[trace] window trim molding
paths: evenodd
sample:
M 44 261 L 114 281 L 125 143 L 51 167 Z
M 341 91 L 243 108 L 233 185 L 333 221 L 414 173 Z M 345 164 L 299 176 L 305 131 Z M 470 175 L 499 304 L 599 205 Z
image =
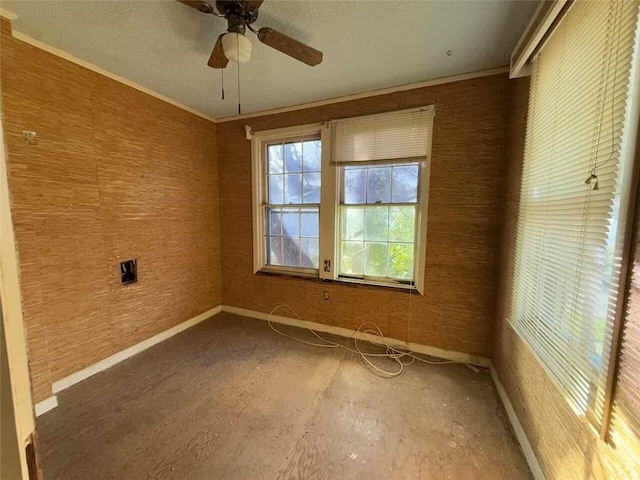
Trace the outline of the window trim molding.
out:
M 573 0 L 548 0 L 540 2 L 532 18 L 517 43 L 510 57 L 510 79 L 522 77 L 531 75 L 531 65 L 537 54 L 541 49 L 546 41 L 551 35 L 558 24 L 573 4 Z
M 251 166 L 252 188 L 253 256 L 253 274 L 260 271 L 301 276 L 317 277 L 317 269 L 308 269 L 288 267 L 265 266 L 265 254 L 263 250 L 261 240 L 264 236 L 264 222 L 262 204 L 264 196 L 264 188 L 261 180 L 265 173 L 262 153 L 267 143 L 275 141 L 296 139 L 306 136 L 317 136 L 321 134 L 322 123 L 316 123 L 298 126 L 281 128 L 250 133 L 248 137 L 251 141 Z M 324 156 L 324 147 L 322 155 Z

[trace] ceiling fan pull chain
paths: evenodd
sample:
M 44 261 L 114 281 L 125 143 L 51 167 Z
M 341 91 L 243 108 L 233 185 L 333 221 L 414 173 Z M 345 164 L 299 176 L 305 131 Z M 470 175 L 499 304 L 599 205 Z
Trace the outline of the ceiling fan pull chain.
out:
M 238 115 L 242 114 L 241 113 L 241 103 L 240 82 L 240 63 L 238 60 L 237 65 L 237 79 L 238 101 Z M 237 59 L 238 57 L 239 59 L 239 43 L 236 38 L 236 40 Z
M 223 100 L 225 99 L 224 88 L 224 69 L 220 69 L 221 73 L 221 99 Z

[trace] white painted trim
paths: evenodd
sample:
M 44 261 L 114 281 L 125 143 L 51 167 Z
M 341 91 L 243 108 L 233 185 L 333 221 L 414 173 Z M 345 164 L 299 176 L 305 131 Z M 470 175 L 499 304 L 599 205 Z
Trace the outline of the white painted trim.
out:
M 540 2 L 539 6 L 525 29 L 511 55 L 510 78 L 517 78 L 530 75 L 531 71 L 530 66 L 534 52 L 538 51 L 548 31 L 552 28 L 553 24 L 562 12 L 569 0 L 552 0 L 552 4 L 549 7 L 548 2 Z
M 24 42 L 59 57 L 95 72 L 113 80 L 128 86 L 195 115 L 215 123 L 214 118 L 147 88 L 132 81 L 126 79 L 72 55 L 70 53 L 49 45 L 21 32 L 13 30 L 12 36 L 16 39 Z
M 58 406 L 57 395 L 52 395 L 46 399 L 36 404 L 34 410 L 37 417 L 42 415 L 52 410 Z
M 496 75 L 509 72 L 509 66 L 501 67 L 456 75 L 442 77 L 430 80 L 413 83 L 365 92 L 326 99 L 318 101 L 294 105 L 256 112 L 226 117 L 216 118 L 216 123 L 221 123 L 264 116 L 284 113 L 355 100 L 394 93 L 427 87 L 484 77 Z
M 227 305 L 222 305 L 222 311 L 233 314 L 252 318 L 267 321 L 303 328 L 311 329 L 322 332 L 340 336 L 347 338 L 356 338 L 361 340 L 379 342 L 380 337 L 344 328 L 282 316 L 265 313 Z M 382 337 L 384 341 L 393 346 L 404 348 L 413 352 L 463 363 L 467 363 L 485 367 L 489 367 L 490 363 L 489 359 L 483 357 L 460 352 L 453 351 L 411 342 L 406 342 L 395 338 Z
M 114 365 L 139 353 L 203 321 L 208 319 L 218 313 L 222 310 L 222 306 L 217 306 L 156 335 L 117 353 L 83 369 L 59 380 L 53 383 L 52 388 L 53 393 L 55 394 L 71 386 L 113 366 Z
M 489 366 L 491 375 L 497 391 L 505 409 L 508 417 L 522 450 L 526 460 L 535 480 L 546 480 L 546 478 L 540 464 L 521 424 L 506 392 L 498 377 L 497 373 L 492 362 Z
M 11 213 L 11 200 L 9 190 L 7 160 L 7 146 L 5 142 L 2 114 L 0 116 L 0 301 L 1 307 L 0 318 L 2 341 L 5 345 L 6 361 L 2 374 L 8 373 L 8 378 L 3 378 L 1 388 L 10 388 L 8 399 L 12 404 L 12 418 L 6 419 L 9 437 L 15 435 L 17 452 L 7 453 L 7 461 L 12 463 L 17 460 L 19 464 L 19 479 L 28 480 L 28 464 L 26 456 L 26 448 L 35 429 L 33 399 L 28 364 L 27 345 L 22 307 L 19 261 Z M 2 437 L 6 433 L 3 428 Z
M 425 292 L 425 278 L 427 254 L 428 206 L 429 208 L 429 194 L 432 157 L 433 126 L 435 114 L 435 104 L 428 107 L 430 110 L 426 150 L 427 156 L 427 161 L 423 163 L 420 168 L 419 192 L 420 194 L 418 210 L 419 213 L 418 220 L 419 229 L 416 244 L 418 253 L 414 260 L 414 265 L 417 265 L 417 270 L 414 274 L 414 283 L 417 291 L 423 296 Z
M 332 143 L 332 122 L 328 121 L 323 124 L 321 132 L 321 206 L 319 214 L 319 277 L 324 280 L 337 280 L 337 269 L 336 260 L 338 254 L 335 234 L 338 230 L 340 225 L 337 215 L 339 200 L 336 189 L 340 182 L 341 170 L 333 165 L 331 161 Z
M 0 7 L 0 17 L 2 17 L 10 21 L 13 21 L 17 19 L 18 15 L 11 11 L 4 8 Z

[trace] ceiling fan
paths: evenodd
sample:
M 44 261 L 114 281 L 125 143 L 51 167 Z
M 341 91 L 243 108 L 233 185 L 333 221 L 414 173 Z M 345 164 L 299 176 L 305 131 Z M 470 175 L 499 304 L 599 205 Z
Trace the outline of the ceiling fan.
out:
M 257 20 L 260 7 L 264 0 L 215 0 L 215 8 L 209 3 L 199 0 L 178 0 L 178 1 L 203 13 L 225 18 L 228 23 L 227 31 L 218 37 L 208 62 L 209 67 L 220 69 L 224 69 L 230 60 L 245 64 L 251 57 L 252 43 L 244 36 L 247 29 L 255 33 L 261 42 L 291 57 L 311 66 L 321 63 L 323 56 L 321 52 L 269 27 L 265 27 L 255 30 L 251 25 Z

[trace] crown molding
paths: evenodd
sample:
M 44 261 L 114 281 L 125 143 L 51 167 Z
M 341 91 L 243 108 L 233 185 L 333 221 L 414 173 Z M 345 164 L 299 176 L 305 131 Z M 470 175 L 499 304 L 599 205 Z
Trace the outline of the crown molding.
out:
M 0 17 L 4 18 L 10 21 L 15 21 L 18 17 L 18 15 L 4 8 L 0 7 Z
M 185 105 L 132 81 L 108 71 L 91 63 L 81 59 L 65 51 L 47 44 L 19 31 L 12 29 L 12 36 L 16 39 L 40 49 L 104 76 L 135 89 L 188 112 L 212 122 L 216 121 L 213 117 Z M 19 17 L 8 10 L 2 9 L 0 12 L 0 16 L 12 21 Z
M 507 73 L 509 72 L 509 65 L 495 68 L 455 75 L 442 77 L 430 80 L 407 84 L 354 94 L 326 99 L 318 101 L 300 104 L 233 116 L 216 118 L 216 123 L 221 123 L 283 113 L 312 108 L 338 103 L 394 93 L 461 81 L 490 76 Z
M 509 72 L 509 66 L 503 66 L 495 68 L 455 75 L 441 77 L 429 80 L 342 96 L 311 102 L 298 104 L 244 114 L 216 118 L 194 109 L 143 86 L 79 58 L 65 51 L 52 46 L 19 31 L 13 30 L 11 35 L 16 39 L 83 67 L 163 101 L 202 118 L 215 123 L 222 123 L 270 115 L 285 113 L 328 105 L 411 90 L 461 81 L 501 74 Z M 0 8 L 0 16 L 10 21 L 16 20 L 19 16 L 4 8 Z

